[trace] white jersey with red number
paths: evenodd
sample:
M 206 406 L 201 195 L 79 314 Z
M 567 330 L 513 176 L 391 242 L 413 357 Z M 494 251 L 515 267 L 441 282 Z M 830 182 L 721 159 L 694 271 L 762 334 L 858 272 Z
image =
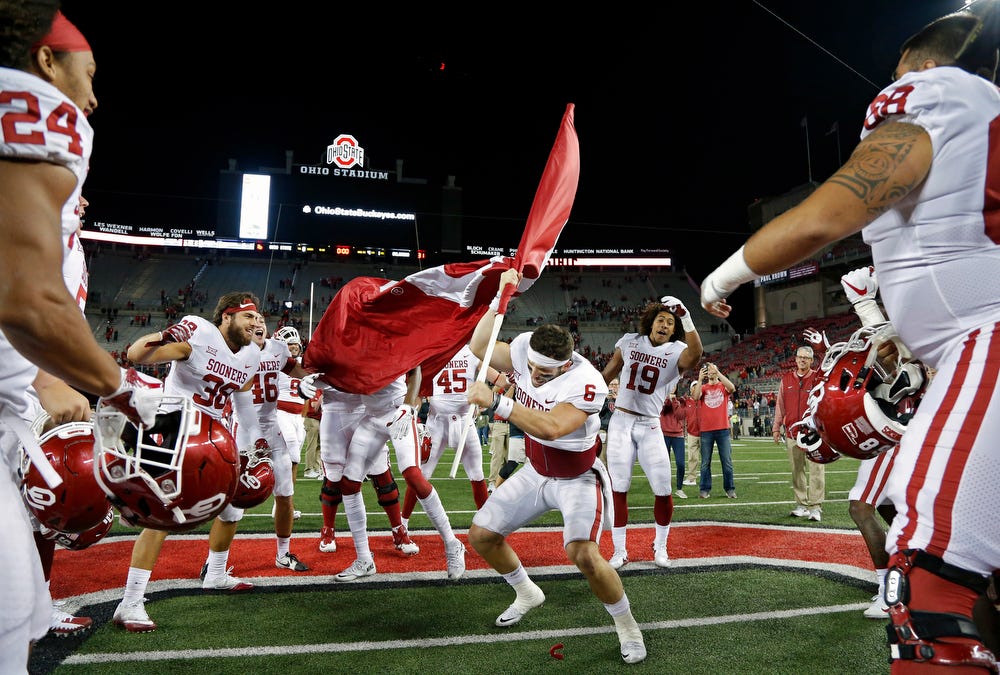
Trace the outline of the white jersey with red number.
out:
M 61 233 L 65 245 L 80 225 L 76 210 L 88 169 L 94 133 L 81 110 L 53 86 L 35 76 L 22 71 L 0 68 L 0 159 L 20 159 L 48 162 L 66 167 L 77 179 L 76 187 L 62 208 Z M 0 621 L 0 636 L 23 635 L 27 625 L 30 639 L 40 639 L 46 634 L 51 610 L 51 600 L 35 546 L 31 539 L 31 527 L 22 497 L 12 476 L 19 467 L 20 441 L 7 425 L 0 421 L 0 469 L 5 475 L 0 481 L 0 508 L 9 518 L 0 564 L 6 572 L 0 583 L 0 597 L 4 597 L 4 611 Z M 35 408 L 27 393 L 37 373 L 37 367 L 16 351 L 0 332 L 0 414 L 30 422 Z M 63 278 L 74 265 L 67 262 L 73 248 L 64 245 Z M 82 300 L 69 277 L 66 283 L 82 308 Z
M 616 343 L 615 348 L 620 350 L 623 361 L 622 369 L 619 377 L 620 386 L 615 405 L 639 414 L 658 418 L 668 395 L 674 388 L 679 378 L 678 360 L 687 345 L 682 341 L 670 341 L 655 347 L 647 336 L 636 333 L 627 333 Z
M 467 397 L 468 388 L 475 380 L 481 360 L 473 354 L 469 346 L 465 345 L 455 355 L 441 371 L 434 376 L 433 390 L 427 415 L 439 415 L 466 414 L 470 407 Z
M 260 357 L 258 369 L 253 377 L 253 383 L 248 391 L 237 395 L 251 397 L 261 433 L 271 450 L 270 456 L 275 477 L 274 494 L 278 496 L 290 496 L 294 491 L 291 472 L 292 456 L 278 419 L 279 378 L 282 369 L 294 361 L 285 342 L 278 340 L 266 339 L 263 348 L 259 350 Z M 234 411 L 237 446 L 241 448 L 252 447 L 257 439 L 248 437 L 246 426 L 240 424 L 238 409 Z M 258 348 L 255 344 L 250 347 Z
M 48 162 L 64 166 L 77 177 L 77 186 L 63 206 L 61 232 L 64 244 L 64 259 L 63 272 L 68 288 L 82 308 L 86 295 L 86 278 L 81 249 L 79 256 L 74 255 L 78 242 L 74 236 L 79 227 L 78 207 L 80 194 L 88 171 L 93 141 L 93 131 L 83 112 L 56 88 L 33 75 L 22 71 L 0 68 L 0 117 L 5 121 L 0 126 L 0 158 L 15 158 Z M 0 332 L 0 406 L 23 417 L 29 414 L 29 406 L 24 394 L 34 379 L 37 368 L 15 350 Z
M 602 376 L 590 362 L 574 351 L 572 355 L 572 365 L 569 370 L 538 387 L 533 386 L 528 365 L 528 349 L 531 333 L 524 333 L 514 338 L 510 345 L 510 355 L 513 368 L 513 381 L 517 386 L 515 395 L 517 402 L 531 409 L 548 411 L 560 403 L 568 403 L 589 415 L 585 423 L 568 434 L 557 439 L 541 441 L 525 431 L 526 436 L 547 447 L 576 452 L 585 452 L 594 446 L 600 426 L 599 414 L 609 390 Z
M 887 537 L 887 551 L 921 548 L 950 564 L 985 575 L 1000 567 L 1000 520 L 983 516 L 984 505 L 996 503 L 998 490 L 988 477 L 1000 474 L 1000 419 L 995 402 L 1000 399 L 1000 274 L 1000 182 L 996 130 L 1000 114 L 1000 93 L 994 84 L 954 67 L 936 67 L 906 74 L 878 95 L 868 109 L 863 137 L 888 120 L 920 125 L 931 136 L 932 164 L 927 176 L 911 193 L 864 229 L 864 240 L 871 245 L 880 291 L 887 313 L 902 340 L 916 356 L 937 370 L 901 442 L 885 493 L 898 510 Z
M 164 381 L 164 395 L 189 397 L 196 407 L 217 420 L 221 420 L 232 395 L 257 373 L 262 352 L 256 344 L 248 344 L 234 354 L 227 345 L 219 328 L 205 319 L 194 315 L 187 315 L 179 321 L 192 330 L 191 336 L 187 341 L 193 350 L 186 360 L 172 362 L 170 369 Z
M 1000 321 L 1000 274 L 990 273 L 1000 268 L 1000 168 L 997 164 L 996 133 L 990 126 L 1000 114 L 1000 93 L 994 84 L 955 67 L 937 67 L 907 74 L 879 94 L 869 108 L 861 136 L 865 137 L 887 119 L 919 125 L 931 136 L 933 152 L 932 167 L 922 184 L 863 230 L 864 241 L 870 244 L 882 299 L 889 318 L 904 343 L 923 362 L 936 368 L 948 350 L 977 328 Z

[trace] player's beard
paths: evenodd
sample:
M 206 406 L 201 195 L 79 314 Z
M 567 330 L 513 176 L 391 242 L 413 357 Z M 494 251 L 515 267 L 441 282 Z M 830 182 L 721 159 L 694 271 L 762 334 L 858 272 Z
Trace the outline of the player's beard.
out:
M 244 329 L 239 328 L 235 322 L 231 322 L 226 335 L 229 342 L 239 348 L 241 348 L 250 344 L 251 339 Z

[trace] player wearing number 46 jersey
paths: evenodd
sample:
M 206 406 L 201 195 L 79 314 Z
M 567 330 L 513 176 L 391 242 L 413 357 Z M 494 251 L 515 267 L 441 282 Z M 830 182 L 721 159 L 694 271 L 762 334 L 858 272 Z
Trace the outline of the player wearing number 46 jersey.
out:
M 619 377 L 620 382 L 616 405 L 608 427 L 606 456 L 614 490 L 615 521 L 611 532 L 615 550 L 609 563 L 617 570 L 629 562 L 626 544 L 626 527 L 628 520 L 627 494 L 630 487 L 634 465 L 637 459 L 649 481 L 654 497 L 655 534 L 653 548 L 655 564 L 661 567 L 670 566 L 667 543 L 673 508 L 670 457 L 660 427 L 660 413 L 669 394 L 674 389 L 682 371 L 697 366 L 703 352 L 701 340 L 688 310 L 680 300 L 667 295 L 659 302 L 647 306 L 640 318 L 640 333 L 626 333 L 616 344 L 613 356 L 601 374 L 607 383 Z
M 489 365 L 510 375 L 517 388 L 516 401 L 494 392 L 486 382 L 476 381 L 470 388 L 468 400 L 523 428 L 528 462 L 497 488 L 475 516 L 468 539 L 479 554 L 516 590 L 515 600 L 494 622 L 501 628 L 518 623 L 528 611 L 543 604 L 546 595 L 529 577 L 506 537 L 550 510 L 559 510 L 564 523 L 563 541 L 568 559 L 584 574 L 592 591 L 615 621 L 622 657 L 629 664 L 645 660 L 646 648 L 618 574 L 599 553 L 598 542 L 607 516 L 615 510 L 608 493 L 610 480 L 598 456 L 599 413 L 609 390 L 600 373 L 585 359 L 573 351 L 573 339 L 567 330 L 554 325 L 545 325 L 518 336 L 510 343 L 495 341 Z M 485 358 L 496 316 L 493 304 L 476 327 L 469 346 L 480 359 Z M 500 288 L 520 282 L 520 273 L 513 268 L 502 273 Z

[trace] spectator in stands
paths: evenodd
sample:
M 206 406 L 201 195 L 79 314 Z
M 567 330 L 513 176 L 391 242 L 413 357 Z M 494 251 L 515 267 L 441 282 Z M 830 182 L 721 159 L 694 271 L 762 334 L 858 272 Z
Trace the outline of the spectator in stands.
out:
M 782 426 L 784 430 L 784 439 L 791 466 L 791 480 L 796 506 L 790 515 L 820 521 L 825 492 L 825 465 L 809 461 L 804 452 L 797 446 L 794 425 L 801 420 L 807 408 L 807 401 L 810 392 L 820 377 L 819 371 L 812 368 L 814 352 L 811 346 L 803 345 L 796 350 L 795 367 L 782 375 L 772 430 L 772 435 L 775 443 L 782 443 Z
M 700 488 L 699 497 L 705 499 L 710 497 L 712 486 L 711 460 L 714 446 L 718 447 L 723 474 L 723 487 L 728 498 L 737 499 L 731 450 L 731 431 L 727 409 L 730 396 L 735 390 L 733 383 L 720 372 L 716 364 L 708 363 L 699 371 L 699 377 L 691 387 L 691 398 L 701 401 L 700 422 Z

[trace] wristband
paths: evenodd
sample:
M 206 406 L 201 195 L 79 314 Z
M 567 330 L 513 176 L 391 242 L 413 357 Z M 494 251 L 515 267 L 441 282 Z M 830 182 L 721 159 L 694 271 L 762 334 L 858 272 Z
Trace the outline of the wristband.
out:
M 719 301 L 727 297 L 742 284 L 759 279 L 760 275 L 756 274 L 747 264 L 743 256 L 744 248 L 742 245 L 737 251 L 732 254 L 729 258 L 706 278 L 702 285 L 702 300 L 703 304 Z
M 508 397 L 499 395 L 499 401 L 495 401 L 495 407 L 494 414 L 504 420 L 507 420 L 512 412 L 514 407 L 514 400 Z
M 680 317 L 682 327 L 685 332 L 692 332 L 696 331 L 695 325 L 693 320 L 688 311 L 684 316 Z
M 499 313 L 499 306 L 501 295 L 499 292 L 492 300 L 489 305 L 489 309 L 495 312 Z
M 866 327 L 886 322 L 886 319 L 874 299 L 870 297 L 860 299 L 854 303 L 854 310 L 861 321 L 862 325 Z

